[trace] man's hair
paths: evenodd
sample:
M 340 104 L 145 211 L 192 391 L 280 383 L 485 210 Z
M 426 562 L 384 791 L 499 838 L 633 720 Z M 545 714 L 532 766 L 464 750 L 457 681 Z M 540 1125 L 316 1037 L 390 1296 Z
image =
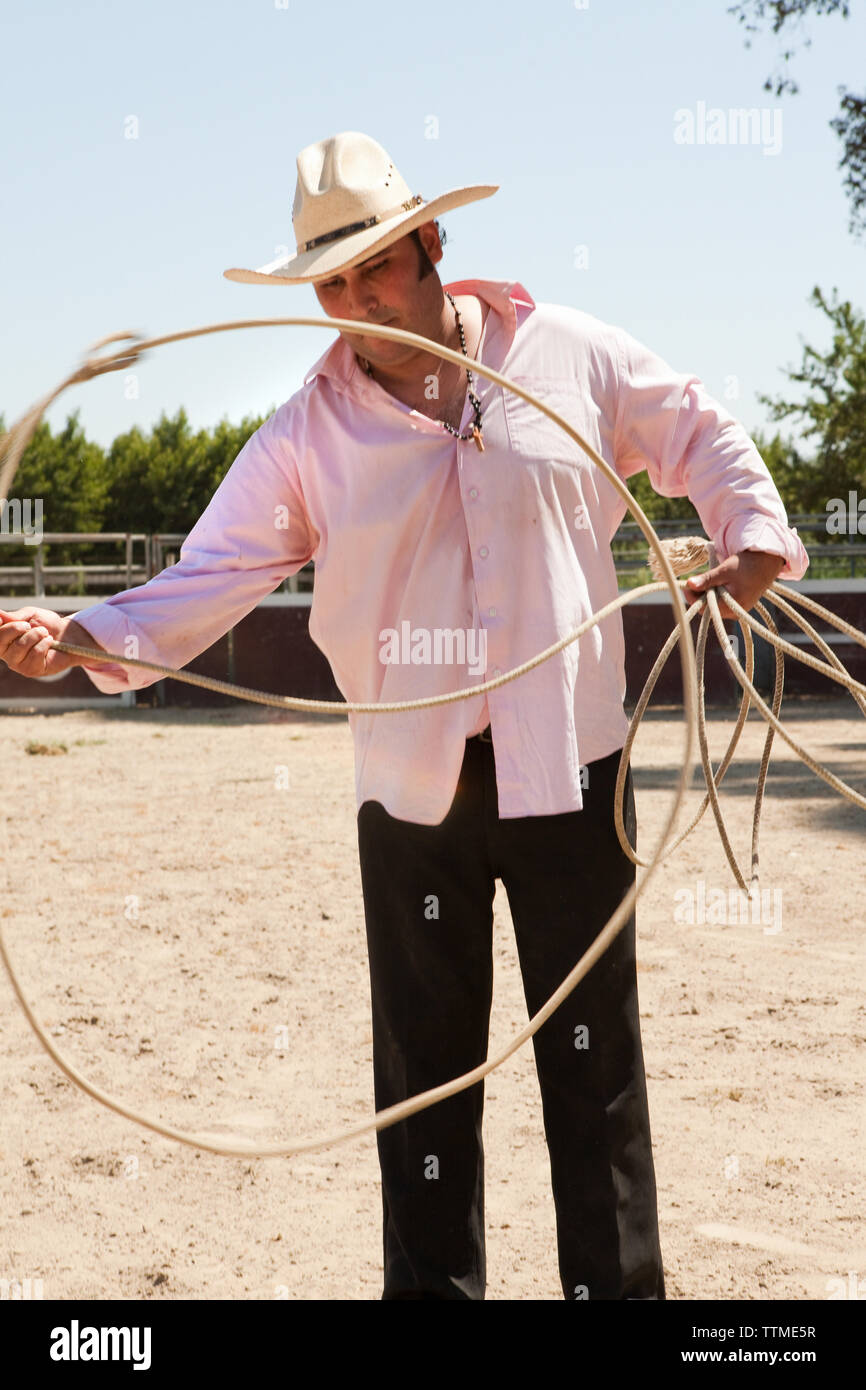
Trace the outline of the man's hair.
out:
M 419 228 L 415 228 L 409 235 L 416 245 L 418 251 L 419 273 L 418 279 L 422 280 L 435 271 L 435 267 L 424 247 L 419 234 Z M 437 220 L 434 224 L 439 235 L 440 243 L 444 248 L 446 240 L 446 233 Z

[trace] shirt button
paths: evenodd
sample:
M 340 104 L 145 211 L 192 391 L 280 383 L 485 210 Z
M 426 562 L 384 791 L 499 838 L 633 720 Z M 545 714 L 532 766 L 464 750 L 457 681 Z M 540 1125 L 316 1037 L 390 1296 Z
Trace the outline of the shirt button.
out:
M 479 554 L 481 558 L 485 558 L 488 556 L 489 552 L 488 548 L 485 546 L 481 546 L 479 550 Z
M 474 487 L 469 490 L 469 497 L 474 500 L 478 497 L 478 489 Z
M 502 673 L 501 669 L 498 666 L 493 668 L 492 675 L 494 678 L 498 678 Z
M 497 614 L 497 610 L 495 606 L 489 607 L 488 613 L 490 617 L 495 617 Z

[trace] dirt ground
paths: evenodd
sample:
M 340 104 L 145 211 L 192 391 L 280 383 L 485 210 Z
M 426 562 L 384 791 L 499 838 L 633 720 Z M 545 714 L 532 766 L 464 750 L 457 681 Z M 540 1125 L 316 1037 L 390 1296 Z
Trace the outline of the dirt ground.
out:
M 39 1016 L 75 1066 L 128 1103 L 183 1128 L 270 1142 L 331 1133 L 372 1111 L 371 1040 L 350 733 L 344 718 L 312 718 L 241 707 L 215 710 L 120 710 L 3 716 L 0 751 L 7 879 L 0 906 L 11 951 Z M 863 1112 L 866 1047 L 864 941 L 866 813 L 844 801 L 777 742 L 763 815 L 761 858 L 766 910 L 753 921 L 713 911 L 714 891 L 733 883 L 709 816 L 652 880 L 638 907 L 640 993 L 668 1296 L 680 1299 L 826 1299 L 866 1284 Z M 0 1279 L 41 1280 L 45 1299 L 378 1299 L 381 1292 L 380 1195 L 374 1137 L 299 1158 L 254 1161 L 216 1157 L 161 1139 L 106 1110 L 71 1085 L 41 1048 L 0 971 Z M 486 1107 L 488 1298 L 560 1300 L 549 1171 L 530 1047 L 488 1078 Z M 681 765 L 683 719 L 671 710 L 649 715 L 633 756 L 642 851 L 654 844 Z M 787 702 L 789 728 L 830 768 L 866 794 L 865 725 L 851 702 Z M 496 903 L 496 983 L 491 1048 L 499 1048 L 526 1019 L 507 903 L 500 887 Z M 751 799 L 765 725 L 751 718 L 723 796 L 735 850 L 748 865 Z M 718 758 L 731 713 L 715 711 L 711 740 Z M 68 750 L 53 756 L 26 751 L 60 743 Z

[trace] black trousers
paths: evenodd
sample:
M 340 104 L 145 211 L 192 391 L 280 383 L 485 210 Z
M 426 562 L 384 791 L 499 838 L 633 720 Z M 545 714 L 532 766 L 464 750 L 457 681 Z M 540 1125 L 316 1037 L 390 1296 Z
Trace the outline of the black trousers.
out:
M 576 963 L 633 882 L 634 870 L 618 845 L 612 811 L 619 752 L 588 765 L 583 811 L 551 816 L 499 819 L 492 743 L 469 739 L 454 802 L 441 825 L 427 826 L 392 818 L 377 801 L 364 802 L 357 815 L 371 981 L 376 1109 L 380 1109 L 467 1071 L 486 1059 L 492 987 L 492 903 L 498 877 L 509 897 L 528 1011 L 533 1015 Z M 568 1299 L 661 1299 L 664 1294 L 647 1098 L 640 1036 L 633 916 L 604 955 L 533 1039 L 550 1161 L 563 1295 Z M 384 1217 L 384 1298 L 483 1299 L 486 1283 L 482 1128 L 483 1082 L 378 1134 Z M 635 840 L 634 799 L 629 771 L 625 802 L 628 833 Z

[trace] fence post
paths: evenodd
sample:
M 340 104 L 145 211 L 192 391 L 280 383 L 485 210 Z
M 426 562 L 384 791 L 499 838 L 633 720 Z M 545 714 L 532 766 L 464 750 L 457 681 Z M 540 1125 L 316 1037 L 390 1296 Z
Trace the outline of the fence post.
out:
M 132 585 L 132 571 L 133 547 L 131 533 L 126 533 L 125 543 L 126 567 L 126 588 L 129 589 Z
M 34 551 L 33 572 L 34 596 L 40 597 L 45 595 L 43 564 L 43 549 L 42 545 L 38 545 Z

